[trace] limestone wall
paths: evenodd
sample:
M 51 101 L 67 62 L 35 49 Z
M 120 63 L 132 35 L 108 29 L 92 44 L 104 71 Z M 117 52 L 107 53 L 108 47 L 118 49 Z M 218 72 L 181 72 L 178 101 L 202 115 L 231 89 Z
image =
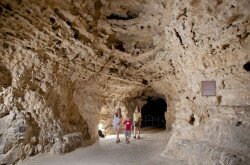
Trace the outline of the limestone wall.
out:
M 175 74 L 176 82 L 172 88 L 178 89 L 173 101 L 175 102 L 175 122 L 173 125 L 173 135 L 167 147 L 166 155 L 172 155 L 187 160 L 191 163 L 202 164 L 224 163 L 227 164 L 246 164 L 249 160 L 249 154 L 247 158 L 246 156 L 249 151 L 249 112 L 250 108 L 249 103 L 249 73 L 242 66 L 249 61 L 249 1 L 213 1 L 209 2 L 205 1 L 194 1 L 186 2 L 176 1 L 173 13 L 173 19 L 166 28 L 166 55 L 168 60 L 173 62 L 173 66 L 176 70 Z M 201 96 L 201 82 L 207 80 L 216 80 L 216 96 Z M 163 82 L 171 82 L 171 76 L 161 81 Z M 154 86 L 161 89 L 161 83 L 157 82 Z

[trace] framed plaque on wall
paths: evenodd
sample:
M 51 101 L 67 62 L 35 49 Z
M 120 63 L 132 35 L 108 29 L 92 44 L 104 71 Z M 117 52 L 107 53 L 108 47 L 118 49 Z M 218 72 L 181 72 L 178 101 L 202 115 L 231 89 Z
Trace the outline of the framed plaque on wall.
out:
M 216 94 L 216 81 L 212 80 L 210 81 L 202 81 L 201 86 L 201 90 L 202 96 L 215 96 Z

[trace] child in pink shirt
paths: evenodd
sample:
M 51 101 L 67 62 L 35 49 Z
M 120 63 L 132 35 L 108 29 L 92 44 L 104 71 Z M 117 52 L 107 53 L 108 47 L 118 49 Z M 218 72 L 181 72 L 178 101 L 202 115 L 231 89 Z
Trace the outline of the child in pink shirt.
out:
M 127 115 L 126 121 L 125 119 L 124 123 L 125 127 L 125 132 L 126 142 L 129 143 L 130 141 L 129 140 L 131 136 L 131 132 L 133 124 L 133 123 Z

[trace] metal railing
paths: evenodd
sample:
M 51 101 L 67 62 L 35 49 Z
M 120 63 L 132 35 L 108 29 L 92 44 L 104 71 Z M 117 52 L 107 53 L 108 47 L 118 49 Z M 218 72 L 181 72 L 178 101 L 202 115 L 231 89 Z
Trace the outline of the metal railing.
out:
M 143 126 L 164 126 L 165 124 L 165 117 L 163 116 L 157 116 L 149 115 L 145 115 L 143 119 L 142 117 L 142 122 Z

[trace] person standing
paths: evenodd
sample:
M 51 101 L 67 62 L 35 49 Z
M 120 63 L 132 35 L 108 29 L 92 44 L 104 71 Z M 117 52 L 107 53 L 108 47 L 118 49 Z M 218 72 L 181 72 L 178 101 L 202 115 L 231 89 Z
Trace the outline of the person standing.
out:
M 130 142 L 131 132 L 133 124 L 133 123 L 129 116 L 128 115 L 125 121 L 124 120 L 125 130 L 125 134 L 126 142 L 129 143 Z
M 117 109 L 117 110 L 113 118 L 113 127 L 116 134 L 116 143 L 120 142 L 119 136 L 120 132 L 121 122 L 122 124 L 122 118 L 121 109 Z
M 133 117 L 134 131 L 134 137 L 135 139 L 137 134 L 138 134 L 137 138 L 140 139 L 140 134 L 141 120 L 141 115 L 140 111 L 138 107 L 136 107 L 135 110 L 134 114 L 133 112 Z

